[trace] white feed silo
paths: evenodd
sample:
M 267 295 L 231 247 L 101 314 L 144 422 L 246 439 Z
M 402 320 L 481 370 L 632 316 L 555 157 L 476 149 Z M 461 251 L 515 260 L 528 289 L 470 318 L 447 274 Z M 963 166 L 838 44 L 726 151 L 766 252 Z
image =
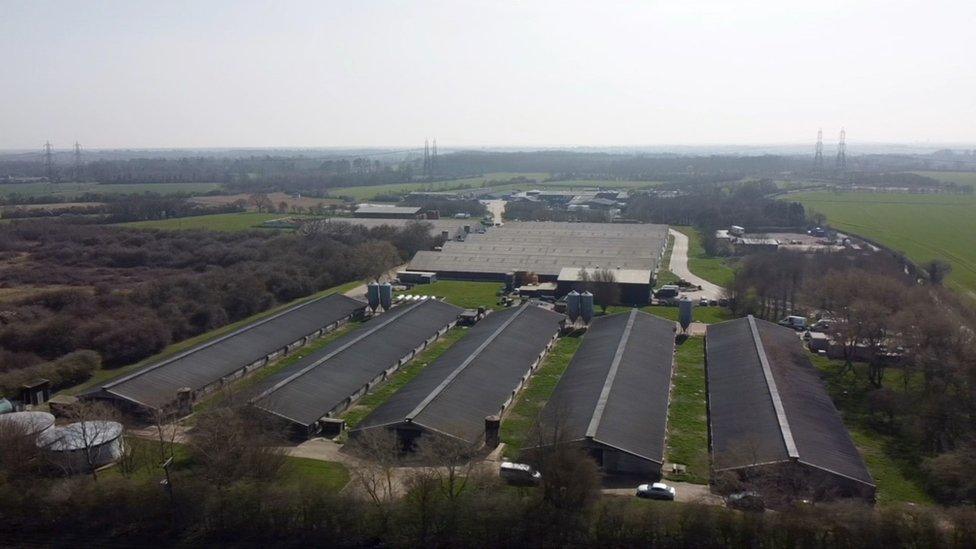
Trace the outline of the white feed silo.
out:
M 691 299 L 685 296 L 678 301 L 679 311 L 679 323 L 681 326 L 683 332 L 686 332 L 688 327 L 693 321 L 693 309 L 694 305 Z
M 43 450 L 51 461 L 66 471 L 73 473 L 89 472 L 89 463 L 96 468 L 115 462 L 121 457 L 124 451 L 123 426 L 119 423 L 111 421 L 85 421 L 48 429 L 37 438 L 37 446 Z
M 587 291 L 580 294 L 580 315 L 582 318 L 584 323 L 588 326 L 594 315 L 594 298 L 593 294 Z

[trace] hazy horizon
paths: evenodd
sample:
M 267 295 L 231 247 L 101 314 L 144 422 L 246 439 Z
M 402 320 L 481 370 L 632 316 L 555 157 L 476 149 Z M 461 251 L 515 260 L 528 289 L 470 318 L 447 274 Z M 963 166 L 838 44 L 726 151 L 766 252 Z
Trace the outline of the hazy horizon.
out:
M 975 3 L 958 1 L 888 3 L 871 1 L 808 3 L 769 2 L 609 3 L 590 3 L 375 2 L 352 5 L 329 2 L 87 3 L 83 5 L 4 1 L 0 14 L 0 44 L 7 78 L 0 90 L 0 150 L 35 150 L 48 140 L 61 150 L 78 140 L 88 149 L 251 149 L 416 148 L 427 136 L 450 148 L 774 147 L 812 145 L 818 128 L 823 128 L 825 148 L 832 148 L 843 126 L 851 143 L 927 146 L 976 143 Z

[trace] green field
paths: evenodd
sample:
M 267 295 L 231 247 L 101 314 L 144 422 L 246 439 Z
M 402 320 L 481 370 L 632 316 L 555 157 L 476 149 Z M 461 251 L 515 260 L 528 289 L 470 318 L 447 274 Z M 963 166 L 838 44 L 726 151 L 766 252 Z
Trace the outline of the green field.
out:
M 961 185 L 971 185 L 976 186 L 976 172 L 970 171 L 963 172 L 943 171 L 917 171 L 912 173 L 945 182 L 954 183 Z
M 498 309 L 502 307 L 498 302 L 498 292 L 504 288 L 503 283 L 445 280 L 441 280 L 428 285 L 416 285 L 402 294 L 411 295 L 424 295 L 440 297 L 452 304 L 467 309 L 475 309 L 481 306 L 492 309 Z
M 367 416 L 382 404 L 401 388 L 417 376 L 420 372 L 444 353 L 455 343 L 468 333 L 468 329 L 463 327 L 456 327 L 445 334 L 397 372 L 389 381 L 370 391 L 353 406 L 345 411 L 341 416 L 346 421 L 348 429 L 353 429 Z
M 234 232 L 260 228 L 262 222 L 287 216 L 287 214 L 247 212 L 227 213 L 196 216 L 124 223 L 121 225 L 137 228 L 168 230 L 209 230 L 227 232 Z
M 490 182 L 506 182 L 512 178 L 523 177 L 540 181 L 549 175 L 544 173 L 530 173 L 498 172 L 476 177 L 463 178 L 432 182 L 420 182 L 391 184 L 367 186 L 341 187 L 329 190 L 330 195 L 348 197 L 358 200 L 369 200 L 378 195 L 389 194 L 404 194 L 416 191 L 443 191 L 485 187 Z
M 701 484 L 707 484 L 709 480 L 709 458 L 706 395 L 706 385 L 704 363 L 704 339 L 700 337 L 691 337 L 679 341 L 676 354 L 673 387 L 668 413 L 667 462 L 682 464 L 687 467 L 685 475 L 668 475 L 670 479 Z
M 564 337 L 558 339 L 544 360 L 503 419 L 500 434 L 501 441 L 505 444 L 504 455 L 511 459 L 517 459 L 520 451 L 524 447 L 541 412 L 583 340 L 579 337 Z
M 732 319 L 731 313 L 727 308 L 721 307 L 700 307 L 696 306 L 693 310 L 693 321 L 707 324 L 711 324 L 721 322 Z M 649 306 L 641 307 L 642 311 L 676 322 L 678 321 L 678 307 L 672 306 L 654 305 L 656 306 Z M 620 313 L 629 311 L 632 307 L 622 306 L 612 306 L 607 309 L 608 314 Z
M 871 239 L 904 254 L 918 264 L 933 259 L 943 259 L 952 264 L 953 269 L 948 278 L 947 285 L 976 298 L 976 195 L 929 195 L 816 192 L 788 195 L 789 200 L 801 202 L 808 210 L 825 214 L 831 227 Z
M 52 195 L 62 197 L 66 199 L 73 199 L 86 193 L 111 194 L 123 194 L 153 192 L 159 194 L 200 194 L 219 189 L 222 185 L 218 183 L 167 183 L 145 184 L 109 184 L 87 183 L 25 183 L 21 184 L 8 183 L 0 185 L 0 196 L 7 196 L 13 194 L 19 194 L 25 196 L 42 196 Z
M 706 254 L 702 244 L 701 236 L 695 228 L 684 226 L 676 226 L 672 228 L 686 235 L 689 239 L 688 248 L 688 269 L 694 274 L 708 281 L 723 287 L 728 287 L 733 280 L 734 272 L 729 259 L 718 257 L 710 257 Z

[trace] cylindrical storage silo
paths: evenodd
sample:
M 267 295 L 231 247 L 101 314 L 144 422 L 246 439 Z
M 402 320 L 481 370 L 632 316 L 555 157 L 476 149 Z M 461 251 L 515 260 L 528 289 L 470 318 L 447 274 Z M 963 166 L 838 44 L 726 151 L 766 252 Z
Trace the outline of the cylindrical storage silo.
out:
M 32 411 L 26 411 L 24 412 L 17 412 L 0 415 L 0 439 L 5 439 L 8 437 L 27 437 L 36 438 L 54 426 L 55 418 L 52 414 L 44 412 Z
M 393 288 L 391 284 L 387 282 L 379 285 L 379 301 L 384 310 L 391 310 L 393 299 Z
M 683 331 L 686 331 L 688 327 L 693 321 L 693 301 L 686 296 L 680 299 L 678 304 L 679 310 L 678 319 Z
M 580 315 L 580 294 L 574 290 L 567 294 L 566 299 L 566 311 L 568 316 L 574 324 Z
M 37 446 L 43 450 L 49 460 L 69 473 L 88 473 L 92 467 L 97 468 L 117 461 L 124 453 L 123 426 L 117 422 L 96 420 L 74 423 L 66 426 L 49 428 L 37 438 Z
M 593 294 L 587 291 L 580 294 L 580 314 L 585 324 L 589 324 L 594 315 L 594 299 Z
M 372 282 L 367 285 L 367 297 L 368 305 L 371 310 L 375 312 L 380 304 L 380 293 L 379 286 L 376 282 Z

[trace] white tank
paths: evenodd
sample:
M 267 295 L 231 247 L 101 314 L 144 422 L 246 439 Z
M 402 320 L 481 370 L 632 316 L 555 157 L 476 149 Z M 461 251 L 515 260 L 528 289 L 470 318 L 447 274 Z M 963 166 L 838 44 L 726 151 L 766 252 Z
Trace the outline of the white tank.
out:
M 117 422 L 107 421 L 86 421 L 48 429 L 37 438 L 37 446 L 43 450 L 51 461 L 69 473 L 84 473 L 90 471 L 87 449 L 91 451 L 91 462 L 94 467 L 100 467 L 117 461 L 124 453 L 123 426 Z

